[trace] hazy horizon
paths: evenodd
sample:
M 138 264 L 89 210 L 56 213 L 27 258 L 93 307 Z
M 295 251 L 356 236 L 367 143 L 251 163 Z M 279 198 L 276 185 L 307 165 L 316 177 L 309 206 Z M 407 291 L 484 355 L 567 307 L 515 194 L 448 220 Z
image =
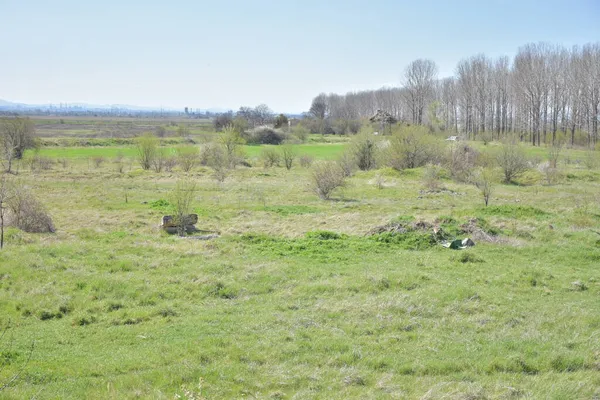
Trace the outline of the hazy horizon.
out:
M 600 37 L 600 3 L 592 0 L 544 2 L 542 8 L 539 1 L 501 1 L 413 2 L 375 1 L 370 3 L 333 1 L 326 4 L 314 1 L 275 3 L 260 1 L 249 4 L 235 1 L 212 3 L 182 1 L 166 6 L 157 2 L 130 1 L 126 5 L 112 0 L 97 4 L 69 0 L 56 2 L 0 0 L 0 37 L 9 38 L 2 46 L 9 62 L 0 63 L 0 99 L 12 102 L 34 104 L 85 103 L 98 105 L 123 104 L 144 107 L 219 109 L 232 109 L 264 103 L 277 112 L 297 113 L 307 110 L 313 97 L 322 92 L 337 93 L 400 85 L 404 68 L 416 58 L 429 58 L 437 63 L 440 77 L 453 75 L 458 60 L 481 53 L 494 57 L 504 55 L 513 56 L 521 45 L 543 41 L 568 47 L 598 41 Z

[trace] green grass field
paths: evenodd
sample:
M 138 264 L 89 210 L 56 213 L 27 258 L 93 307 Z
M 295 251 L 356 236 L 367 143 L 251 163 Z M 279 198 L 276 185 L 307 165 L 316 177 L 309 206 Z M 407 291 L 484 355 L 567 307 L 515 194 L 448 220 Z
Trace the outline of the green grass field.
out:
M 199 398 L 314 399 L 592 399 L 600 396 L 600 272 L 600 171 L 586 169 L 579 161 L 584 151 L 565 151 L 558 184 L 546 185 L 535 170 L 512 185 L 497 184 L 487 209 L 475 187 L 443 178 L 441 192 L 427 192 L 422 186 L 423 169 L 359 171 L 330 201 L 322 201 L 309 189 L 310 171 L 296 165 L 289 172 L 285 168 L 239 167 L 221 184 L 215 182 L 209 169 L 200 166 L 187 175 L 200 185 L 194 204 L 202 229 L 220 231 L 221 238 L 205 241 L 168 236 L 157 229 L 161 217 L 170 211 L 167 201 L 176 182 L 184 173 L 143 171 L 134 163 L 126 173 L 117 173 L 110 161 L 96 169 L 76 160 L 94 157 L 135 156 L 133 147 L 43 148 L 41 156 L 72 159 L 68 166 L 33 172 L 22 166 L 18 179 L 30 186 L 45 203 L 57 226 L 56 234 L 29 234 L 10 228 L 0 258 L 0 327 L 10 327 L 0 342 L 0 386 L 16 373 L 20 376 L 0 393 L 0 398 L 13 399 Z M 424 231 L 396 236 L 368 234 L 372 229 L 392 221 L 423 221 L 440 226 L 451 235 L 464 237 L 459 228 L 473 219 L 496 239 L 478 242 L 472 249 L 454 251 L 431 242 Z M 342 152 L 345 144 L 300 144 L 298 153 L 332 159 Z M 262 148 L 246 146 L 248 158 L 257 158 Z M 541 150 L 529 150 L 532 156 L 544 156 Z

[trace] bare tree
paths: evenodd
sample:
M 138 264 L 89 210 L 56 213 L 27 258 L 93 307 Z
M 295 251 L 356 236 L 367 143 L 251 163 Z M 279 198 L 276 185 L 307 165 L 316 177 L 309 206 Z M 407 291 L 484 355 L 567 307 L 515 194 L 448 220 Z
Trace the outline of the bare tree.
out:
M 328 113 L 328 106 L 327 97 L 325 94 L 321 94 L 313 99 L 309 112 L 313 117 L 321 120 L 326 118 Z
M 404 86 L 407 90 L 406 95 L 406 100 L 412 115 L 412 122 L 416 124 L 423 124 L 424 112 L 433 94 L 434 84 L 437 74 L 437 67 L 434 61 L 423 59 L 419 59 L 410 63 L 406 69 L 404 75 Z

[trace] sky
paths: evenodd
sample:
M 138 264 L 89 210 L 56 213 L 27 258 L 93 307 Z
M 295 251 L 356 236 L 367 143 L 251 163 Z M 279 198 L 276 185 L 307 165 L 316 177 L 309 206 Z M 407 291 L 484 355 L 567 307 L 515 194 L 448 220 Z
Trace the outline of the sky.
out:
M 121 104 L 182 109 L 183 107 L 237 109 L 241 106 L 254 106 L 264 103 L 277 112 L 295 113 L 307 110 L 313 97 L 321 93 L 339 93 L 401 85 L 403 72 L 410 62 L 421 57 L 436 61 L 440 77 L 452 76 L 459 60 L 482 53 L 492 57 L 504 55 L 513 56 L 521 45 L 542 41 L 569 47 L 600 41 L 600 0 L 368 0 L 290 1 L 114 0 L 0 0 L 0 99 L 31 104 L 64 103 Z

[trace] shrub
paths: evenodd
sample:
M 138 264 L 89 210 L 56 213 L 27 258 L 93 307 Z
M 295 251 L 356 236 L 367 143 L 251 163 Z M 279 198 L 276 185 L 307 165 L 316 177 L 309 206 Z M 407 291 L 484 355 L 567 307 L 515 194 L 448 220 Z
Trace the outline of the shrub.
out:
M 486 169 L 482 169 L 472 175 L 471 180 L 474 185 L 478 188 L 483 198 L 486 207 L 488 206 L 490 197 L 493 192 L 494 175 L 492 170 Z
M 310 133 L 308 129 L 303 125 L 300 124 L 292 128 L 292 134 L 302 142 L 306 142 L 308 138 Z
M 545 180 L 547 185 L 551 185 L 555 184 L 558 180 L 560 176 L 558 168 L 552 166 L 552 161 L 541 163 L 538 167 L 539 172 L 543 174 Z
M 93 157 L 92 160 L 95 168 L 99 168 L 106 160 L 103 156 L 95 156 L 97 157 Z
M 329 161 L 323 161 L 314 165 L 311 176 L 312 189 L 321 199 L 325 200 L 329 199 L 333 191 L 340 187 L 343 187 L 345 183 L 345 177 L 343 172 L 337 163 Z
M 223 182 L 227 177 L 229 172 L 228 170 L 230 165 L 225 148 L 221 144 L 209 143 L 202 149 L 201 158 L 202 161 L 213 170 L 213 177 L 219 182 Z
M 364 171 L 376 168 L 377 144 L 374 136 L 369 134 L 362 134 L 355 137 L 351 146 L 351 151 L 355 159 L 357 165 L 359 169 Z
M 599 164 L 599 158 L 596 151 L 590 149 L 585 152 L 587 153 L 586 154 L 584 160 L 584 164 L 587 169 L 592 170 L 596 168 Z
M 28 160 L 29 166 L 31 171 L 44 170 L 50 170 L 54 164 L 54 160 L 48 157 L 44 157 L 37 154 L 36 154 Z
M 510 141 L 503 144 L 499 154 L 497 156 L 497 161 L 503 172 L 504 176 L 504 183 L 510 183 L 529 169 L 529 164 L 526 156 L 520 145 L 513 141 Z
M 297 152 L 293 145 L 287 144 L 282 147 L 281 152 L 284 163 L 287 170 L 290 170 L 297 155 Z
M 162 172 L 168 157 L 165 150 L 163 149 L 158 149 L 155 155 L 152 160 L 152 167 L 154 171 L 158 173 Z
M 440 180 L 442 171 L 441 167 L 437 165 L 432 164 L 428 164 L 425 169 L 422 177 L 423 185 L 426 189 L 432 191 L 436 191 L 440 189 L 442 185 Z
M 349 151 L 345 151 L 337 160 L 337 163 L 345 177 L 350 177 L 353 175 L 356 168 L 357 167 L 355 158 Z
M 149 170 L 152 166 L 155 159 L 158 151 L 159 141 L 153 134 L 148 133 L 136 139 L 136 147 L 138 160 L 143 170 Z
M 51 233 L 55 232 L 55 228 L 52 219 L 41 202 L 26 188 L 17 183 L 10 186 L 10 195 L 7 199 L 8 216 L 7 221 L 7 225 L 13 226 L 23 231 L 33 233 Z
M 176 149 L 177 161 L 181 168 L 185 172 L 189 172 L 198 164 L 199 160 L 199 153 L 197 147 L 183 146 Z
M 155 128 L 155 132 L 156 136 L 160 138 L 165 137 L 167 133 L 167 129 L 164 126 L 160 125 Z
M 179 180 L 171 194 L 171 204 L 173 204 L 174 210 L 174 219 L 179 236 L 185 236 L 185 223 L 187 215 L 191 213 L 192 205 L 197 189 L 196 184 L 193 180 Z
M 479 158 L 479 153 L 467 144 L 463 143 L 453 143 L 449 148 L 446 155 L 445 164 L 451 176 L 455 181 L 462 182 L 468 181 L 469 177 Z
M 265 147 L 267 148 L 262 149 L 260 155 L 264 168 L 269 168 L 279 166 L 281 159 L 281 154 L 273 148 Z
M 558 163 L 563 147 L 562 143 L 558 141 L 556 141 L 548 150 L 548 156 L 549 166 L 554 169 L 558 168 Z
M 306 154 L 301 156 L 300 155 L 299 162 L 302 168 L 309 168 L 312 164 L 314 160 L 313 156 L 307 155 Z
M 397 170 L 420 167 L 430 163 L 437 164 L 441 159 L 441 155 L 440 142 L 435 138 L 429 135 L 425 127 L 414 126 L 402 127 L 399 131 L 394 134 L 390 140 L 390 145 L 388 151 L 388 162 L 389 166 Z
M 283 114 L 279 114 L 274 120 L 274 124 L 275 128 L 280 128 L 289 126 L 288 125 L 288 117 Z
M 170 172 L 177 166 L 178 162 L 178 160 L 176 156 L 170 155 L 172 156 L 168 156 L 164 159 L 164 163 L 163 163 L 165 171 Z
M 233 117 L 232 113 L 225 113 L 217 115 L 216 115 L 213 120 L 213 124 L 215 131 L 219 132 L 224 128 L 227 126 L 231 125 L 233 121 Z
M 247 142 L 250 144 L 265 144 L 278 145 L 282 143 L 285 138 L 285 134 L 279 131 L 266 127 L 260 127 L 248 132 Z
M 232 168 L 239 164 L 243 161 L 244 157 L 243 148 L 241 147 L 245 142 L 240 133 L 231 125 L 227 125 L 229 126 L 224 127 L 218 141 L 223 148 L 225 152 L 228 164 Z
M 177 135 L 180 137 L 186 137 L 190 135 L 190 129 L 188 125 L 184 124 L 180 124 L 177 129 Z

